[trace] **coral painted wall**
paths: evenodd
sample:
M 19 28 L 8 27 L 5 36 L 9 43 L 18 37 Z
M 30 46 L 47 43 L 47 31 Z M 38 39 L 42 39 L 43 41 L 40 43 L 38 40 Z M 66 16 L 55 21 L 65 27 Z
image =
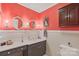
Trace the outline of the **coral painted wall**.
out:
M 38 20 L 39 16 L 38 14 L 40 14 L 30 9 L 20 5 L 21 4 L 13 3 L 2 3 L 1 6 L 1 10 L 0 14 L 1 12 L 1 17 L 0 22 L 1 20 L 0 25 L 0 29 L 2 29 L 6 30 L 4 29 L 12 30 L 16 29 L 13 27 L 13 23 L 14 17 L 19 16 L 21 19 L 24 25 L 25 24 L 28 22 L 29 22 L 33 21 Z M 27 26 L 23 26 L 19 28 L 22 29 L 31 29 L 31 27 L 29 26 L 25 27 Z M 5 27 L 5 21 L 8 20 L 8 28 Z M 22 23 L 20 22 L 19 22 L 20 24 Z
M 14 25 L 13 27 L 13 23 L 14 17 L 19 16 L 21 19 L 21 21 L 19 21 L 19 29 L 23 30 L 28 29 L 44 29 L 43 25 L 44 17 L 47 16 L 49 17 L 49 27 L 46 29 L 51 30 L 79 30 L 79 27 L 65 27 L 63 28 L 59 27 L 59 10 L 58 9 L 69 4 L 70 3 L 63 3 L 55 4 L 57 5 L 50 7 L 52 8 L 49 8 L 43 12 L 39 13 L 34 11 L 19 4 L 15 3 L 1 3 L 0 6 L 0 17 L 1 15 L 0 20 L 0 29 L 3 30 L 15 30 Z M 31 24 L 34 20 L 35 22 L 35 28 L 32 28 L 32 24 Z M 5 27 L 6 20 L 8 22 L 7 26 L 8 24 L 8 27 Z M 30 26 L 26 26 L 26 23 L 30 23 Z M 22 25 L 21 27 L 21 23 L 23 23 Z
M 42 19 L 46 16 L 50 17 L 49 18 L 49 25 L 48 29 L 51 30 L 79 30 L 79 27 L 65 27 L 63 28 L 59 27 L 59 10 L 58 9 L 63 7 L 64 6 L 68 5 L 70 3 L 61 3 L 57 4 L 54 6 L 48 9 L 41 13 L 41 19 Z

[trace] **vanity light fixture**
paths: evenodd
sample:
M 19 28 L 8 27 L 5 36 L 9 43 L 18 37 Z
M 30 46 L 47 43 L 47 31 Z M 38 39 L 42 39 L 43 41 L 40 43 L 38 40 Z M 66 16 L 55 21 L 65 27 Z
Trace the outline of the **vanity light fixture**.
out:
M 10 20 L 6 20 L 5 23 L 8 23 L 9 21 Z
M 10 20 L 6 20 L 5 22 L 5 26 L 7 29 L 9 21 Z
M 30 26 L 29 22 L 25 23 L 22 25 L 25 27 L 29 27 Z
M 29 26 L 29 22 L 28 23 L 27 21 L 26 26 Z

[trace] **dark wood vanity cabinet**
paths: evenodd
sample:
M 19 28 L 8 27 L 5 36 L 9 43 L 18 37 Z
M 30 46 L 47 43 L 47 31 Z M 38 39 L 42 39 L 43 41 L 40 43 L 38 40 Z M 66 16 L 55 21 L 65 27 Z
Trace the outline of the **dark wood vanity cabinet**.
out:
M 27 45 L 20 47 L 15 48 L 1 52 L 0 51 L 0 56 L 41 56 L 45 54 L 46 52 L 46 41 L 42 41 L 42 42 L 35 43 L 30 45 Z
M 20 47 L 12 49 L 6 51 L 0 52 L 0 56 L 22 56 L 27 55 L 27 46 L 22 46 L 24 47 Z
M 29 45 L 28 46 L 28 56 L 41 56 L 45 54 L 46 52 L 46 41 L 43 41 L 41 42 Z
M 70 4 L 64 7 L 59 9 L 59 26 L 63 27 L 66 26 L 79 26 L 79 4 L 77 3 L 74 3 Z
M 22 56 L 22 51 L 19 49 L 12 49 L 10 50 L 5 51 L 1 52 L 0 51 L 0 56 Z

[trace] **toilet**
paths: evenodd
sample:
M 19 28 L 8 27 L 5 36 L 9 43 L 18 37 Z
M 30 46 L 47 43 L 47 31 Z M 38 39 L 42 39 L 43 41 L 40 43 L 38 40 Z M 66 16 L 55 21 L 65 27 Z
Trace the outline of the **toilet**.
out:
M 70 47 L 65 45 L 60 45 L 59 48 L 59 52 L 61 56 L 79 56 L 79 50 L 75 48 Z

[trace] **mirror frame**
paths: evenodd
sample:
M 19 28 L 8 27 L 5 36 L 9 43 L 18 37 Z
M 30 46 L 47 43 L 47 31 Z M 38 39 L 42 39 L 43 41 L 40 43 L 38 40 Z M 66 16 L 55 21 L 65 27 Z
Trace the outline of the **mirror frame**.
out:
M 18 26 L 19 27 L 15 28 L 14 23 L 13 24 L 14 28 L 16 29 L 20 29 L 21 28 L 23 24 L 22 19 L 20 16 L 17 16 L 13 18 L 13 23 L 14 21 L 14 20 L 18 20 Z

